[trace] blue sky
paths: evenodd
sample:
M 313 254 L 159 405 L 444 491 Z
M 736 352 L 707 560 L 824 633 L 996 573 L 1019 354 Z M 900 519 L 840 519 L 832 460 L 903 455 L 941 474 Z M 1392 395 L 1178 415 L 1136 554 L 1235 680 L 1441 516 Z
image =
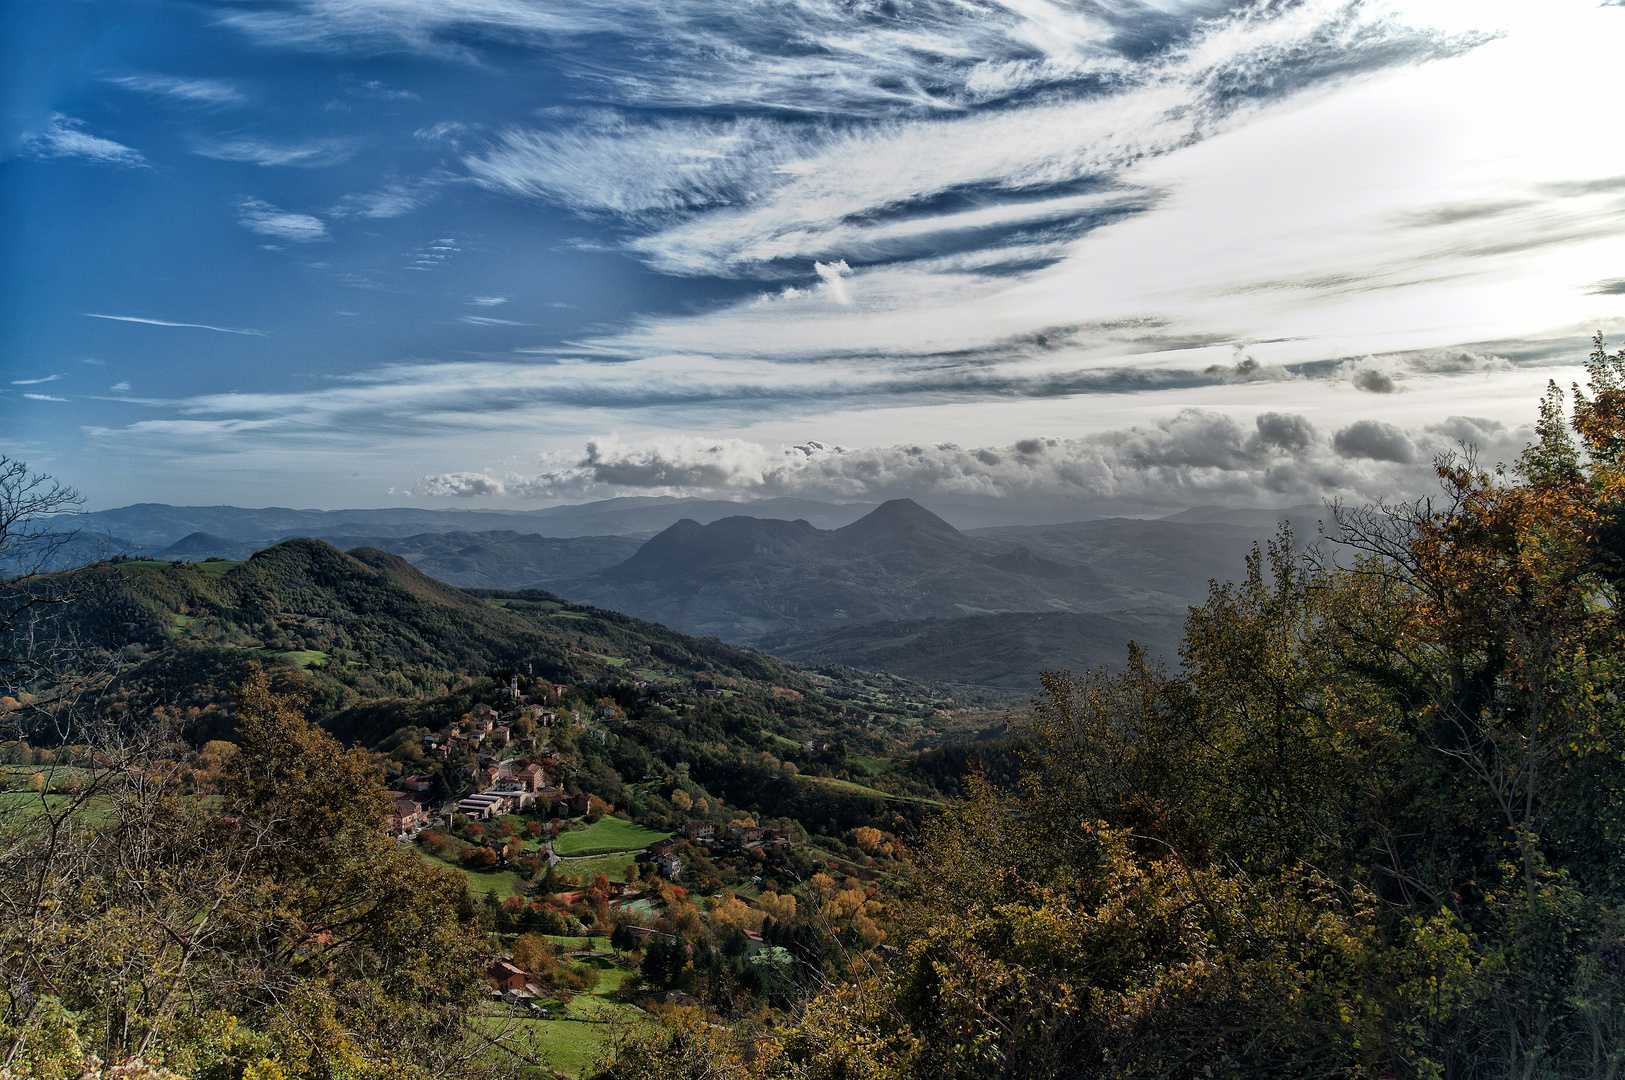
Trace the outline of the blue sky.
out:
M 690 1 L 391 0 L 21 1 L 5 6 L 0 191 L 5 211 L 0 449 L 77 484 L 97 507 L 140 501 L 299 505 L 533 505 L 637 493 L 883 498 L 1054 508 L 1056 517 L 1400 494 L 1419 489 L 1433 455 L 1468 440 L 1492 457 L 1516 454 L 1546 379 L 1572 380 L 1591 332 L 1625 332 L 1625 156 L 1608 77 L 1625 43 L 1625 7 L 1592 3 L 1331 2 L 1185 3 L 1169 0 Z

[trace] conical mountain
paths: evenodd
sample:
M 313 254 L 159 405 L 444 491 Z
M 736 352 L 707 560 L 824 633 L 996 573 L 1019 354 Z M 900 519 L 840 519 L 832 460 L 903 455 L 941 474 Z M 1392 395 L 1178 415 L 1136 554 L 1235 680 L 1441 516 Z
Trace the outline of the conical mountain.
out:
M 924 537 L 945 538 L 963 535 L 945 520 L 910 499 L 904 498 L 886 502 L 856 522 L 833 531 L 842 544 L 898 543 Z

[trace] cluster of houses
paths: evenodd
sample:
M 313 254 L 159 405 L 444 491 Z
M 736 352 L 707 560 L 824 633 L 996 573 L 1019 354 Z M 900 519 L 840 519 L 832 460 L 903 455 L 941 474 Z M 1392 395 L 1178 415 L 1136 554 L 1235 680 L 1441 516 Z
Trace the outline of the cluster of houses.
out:
M 536 744 L 535 736 L 514 737 L 512 723 L 520 714 L 518 709 L 505 714 L 490 706 L 479 706 L 465 723 L 441 729 L 425 738 L 425 749 L 444 758 L 459 749 L 472 749 L 488 752 L 513 747 L 522 751 L 534 748 Z M 536 722 L 544 724 L 550 722 L 550 716 L 539 706 L 524 706 Z
M 562 764 L 556 755 L 546 752 L 540 760 L 516 767 L 513 759 L 499 761 L 483 757 L 473 779 L 474 792 L 458 802 L 456 811 L 479 819 L 493 818 L 534 806 L 540 802 L 546 805 L 565 800 L 564 792 L 548 780 L 548 768 L 556 769 Z
M 719 689 L 702 689 L 679 685 L 664 681 L 639 681 L 634 684 L 639 696 L 639 704 L 675 704 L 686 698 L 708 698 L 720 700 L 726 698 L 726 691 Z
M 549 804 L 565 800 L 564 792 L 548 780 L 549 770 L 556 772 L 562 763 L 560 758 L 545 747 L 536 755 L 534 737 L 511 741 L 509 726 L 494 722 L 501 717 L 494 710 L 482 706 L 468 723 L 466 731 L 446 729 L 440 733 L 439 746 L 455 745 L 458 739 L 496 749 L 511 746 L 529 746 L 535 759 L 521 765 L 522 758 L 508 758 L 485 752 L 478 754 L 476 766 L 462 774 L 474 790 L 456 803 L 455 811 L 482 820 L 513 813 L 544 803 Z M 396 802 L 395 810 L 386 816 L 385 829 L 393 834 L 410 834 L 428 824 L 429 815 L 421 803 L 433 786 L 432 777 L 415 775 L 402 778 L 388 795 Z
M 792 843 L 789 834 L 785 829 L 763 828 L 753 825 L 732 825 L 724 828 L 722 842 L 737 850 L 755 850 L 766 846 L 787 847 Z M 657 841 L 647 849 L 653 863 L 661 874 L 671 880 L 678 879 L 683 869 L 674 840 Z M 683 831 L 685 838 L 691 842 L 708 845 L 718 843 L 715 824 L 706 820 L 695 820 L 685 824 Z
M 764 828 L 748 824 L 726 826 L 720 838 L 730 847 L 742 850 L 752 850 L 765 846 L 785 847 L 790 845 L 789 833 L 784 829 Z M 684 836 L 691 841 L 708 844 L 716 843 L 719 839 L 715 825 L 708 820 L 696 820 L 684 824 Z

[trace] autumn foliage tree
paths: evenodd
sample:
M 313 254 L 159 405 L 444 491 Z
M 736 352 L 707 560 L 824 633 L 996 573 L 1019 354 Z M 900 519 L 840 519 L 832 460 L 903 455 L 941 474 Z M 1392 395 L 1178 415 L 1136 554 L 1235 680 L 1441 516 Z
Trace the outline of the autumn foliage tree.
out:
M 0 960 L 5 970 L 0 1036 L 3 1069 L 35 1076 L 75 1076 L 88 1068 L 132 1058 L 210 1079 L 472 1076 L 487 1036 L 466 1026 L 489 952 L 483 933 L 463 917 L 465 885 L 383 835 L 384 799 L 371 755 L 343 747 L 305 718 L 299 698 L 275 692 L 257 667 L 237 692 L 240 746 L 223 761 L 223 796 L 205 802 L 180 781 L 183 748 L 157 729 L 95 752 L 84 790 L 49 811 L 5 822 L 6 857 L 0 864 Z

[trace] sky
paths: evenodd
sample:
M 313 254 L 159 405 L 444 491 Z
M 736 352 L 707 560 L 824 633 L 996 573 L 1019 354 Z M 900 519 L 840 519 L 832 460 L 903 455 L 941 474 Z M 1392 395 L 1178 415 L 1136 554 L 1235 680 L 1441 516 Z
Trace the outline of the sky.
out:
M 1625 146 L 1617 105 L 1625 5 L 1581 1 L 681 0 L 17 0 L 0 8 L 0 451 L 79 487 L 92 509 L 138 502 L 336 507 L 403 505 L 520 508 L 644 493 L 869 501 L 904 496 L 1028 520 L 1409 497 L 1426 491 L 1436 456 L 1470 447 L 1487 463 L 1512 460 L 1527 440 L 1543 387 L 1579 381 L 1594 333 L 1625 338 Z

